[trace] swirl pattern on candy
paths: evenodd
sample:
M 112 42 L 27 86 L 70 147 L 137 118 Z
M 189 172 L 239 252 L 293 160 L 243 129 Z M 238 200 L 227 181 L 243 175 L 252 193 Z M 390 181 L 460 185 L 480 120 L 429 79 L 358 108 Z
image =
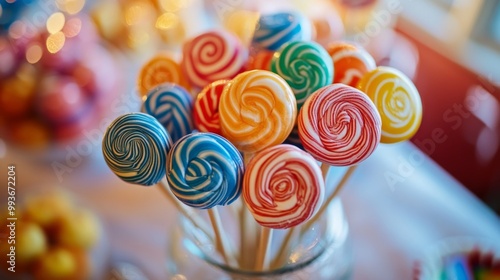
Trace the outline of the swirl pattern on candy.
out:
M 334 71 L 332 59 L 326 50 L 318 44 L 313 42 L 292 42 L 285 45 L 278 51 L 275 54 L 271 64 L 271 70 L 281 76 L 289 84 L 293 91 L 297 100 L 298 109 L 300 109 L 307 98 L 315 91 L 324 86 L 331 84 L 333 80 Z
M 394 143 L 403 141 L 411 138 L 418 130 L 420 126 L 422 118 L 422 102 L 418 91 L 412 81 L 403 73 L 393 68 L 387 67 L 379 67 L 367 74 L 359 81 L 358 88 L 369 96 L 375 104 L 382 118 L 382 134 L 381 143 Z
M 165 170 L 167 158 L 167 154 L 171 147 L 171 140 L 168 134 L 158 121 L 151 116 L 141 113 L 130 113 L 119 117 L 111 123 L 104 135 L 102 146 L 102 150 L 105 161 L 111 170 L 120 178 L 126 182 L 140 185 L 149 186 L 156 184 L 165 176 Z
M 229 141 L 218 135 L 211 133 L 195 133 L 184 136 L 176 143 L 169 154 L 167 166 L 167 178 L 171 189 L 174 195 L 181 201 L 187 205 L 198 208 L 209 209 L 218 205 L 228 205 L 235 201 L 241 193 L 242 182 L 244 173 L 243 160 L 240 153 Z
M 259 70 L 257 69 L 271 71 L 271 64 L 274 53 L 273 51 L 263 50 L 251 55 L 249 59 L 248 68 L 248 70 Z
M 147 96 L 143 103 L 141 111 L 155 117 L 165 128 L 171 137 L 174 143 L 183 136 L 192 132 L 193 128 L 192 114 L 193 108 L 193 101 L 191 96 L 183 87 L 173 84 L 163 84 L 154 88 Z
M 234 78 L 226 87 L 221 97 L 219 111 L 222 135 L 230 141 L 241 151 L 245 153 L 253 153 L 270 146 L 280 144 L 285 140 L 290 133 L 295 123 L 297 112 L 296 100 L 290 87 L 283 79 L 276 74 L 265 70 L 251 70 L 243 73 Z
M 361 91 L 343 84 L 332 84 L 317 91 L 306 101 L 299 114 L 298 119 L 299 136 L 305 150 L 318 160 L 324 163 L 335 166 L 349 166 L 359 163 L 369 157 L 379 143 L 381 134 L 381 119 L 373 102 Z
M 229 80 L 220 80 L 212 83 L 205 87 L 198 95 L 195 101 L 193 114 L 193 118 L 195 126 L 200 132 L 210 132 L 218 134 L 221 134 L 219 114 L 219 102 L 224 88 L 229 82 Z
M 286 43 L 296 41 L 307 41 L 311 40 L 312 32 L 312 25 L 305 17 L 297 13 L 280 12 L 282 13 L 269 14 L 261 16 L 257 25 L 252 42 L 253 47 L 258 50 L 264 49 L 265 50 L 276 51 L 283 45 Z
M 324 182 L 320 168 L 312 156 L 292 145 L 282 144 L 265 149 L 256 154 L 254 158 L 248 164 L 243 183 L 243 198 L 248 208 L 257 222 L 263 226 L 276 229 L 286 229 L 302 223 L 309 219 L 319 210 L 324 198 Z
M 184 45 L 183 50 L 183 59 L 181 65 L 183 71 L 192 85 L 202 88 L 214 81 L 222 79 L 231 79 L 239 73 L 243 71 L 246 66 L 248 59 L 248 52 L 243 46 L 237 37 L 226 31 L 210 31 L 202 34 L 194 38 Z
M 182 73 L 181 69 L 179 64 L 167 56 L 165 55 L 157 55 L 151 59 L 141 68 L 138 79 L 138 87 L 141 94 L 143 96 L 147 95 L 150 90 L 159 85 L 165 83 L 171 83 L 178 84 L 187 89 L 189 89 L 187 81 Z
M 364 49 L 348 43 L 342 42 L 338 42 L 328 46 L 327 50 L 333 61 L 335 72 L 333 83 L 341 83 L 355 87 L 364 74 L 376 68 L 376 63 L 372 56 Z

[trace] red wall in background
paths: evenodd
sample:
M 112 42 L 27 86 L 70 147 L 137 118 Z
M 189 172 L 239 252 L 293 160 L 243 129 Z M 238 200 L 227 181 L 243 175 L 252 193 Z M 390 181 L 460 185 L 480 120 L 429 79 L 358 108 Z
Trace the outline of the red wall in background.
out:
M 485 86 L 492 95 L 480 90 L 471 95 L 471 88 L 483 84 L 476 74 L 455 63 L 415 40 L 409 39 L 417 46 L 420 59 L 415 79 L 415 83 L 422 97 L 424 112 L 422 125 L 418 133 L 413 137 L 412 141 L 474 193 L 498 211 L 500 207 L 500 153 L 497 149 L 500 136 L 498 124 L 489 128 L 467 108 L 477 108 L 491 117 L 496 113 L 483 104 L 487 104 L 494 108 L 499 108 L 497 103 L 500 99 L 500 91 L 489 85 Z M 478 150 L 482 152 L 484 156 L 478 156 Z M 495 117 L 496 121 L 499 121 L 499 117 Z

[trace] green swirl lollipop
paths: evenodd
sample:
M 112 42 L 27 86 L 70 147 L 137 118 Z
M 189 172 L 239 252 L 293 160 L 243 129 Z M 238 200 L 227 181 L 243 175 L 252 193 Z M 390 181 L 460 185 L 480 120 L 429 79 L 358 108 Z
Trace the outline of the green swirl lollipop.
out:
M 314 42 L 297 41 L 289 43 L 280 48 L 275 54 L 271 64 L 271 71 L 281 76 L 289 85 L 292 89 L 297 100 L 297 108 L 300 109 L 303 104 L 310 95 L 317 90 L 333 82 L 334 72 L 332 58 L 322 46 Z

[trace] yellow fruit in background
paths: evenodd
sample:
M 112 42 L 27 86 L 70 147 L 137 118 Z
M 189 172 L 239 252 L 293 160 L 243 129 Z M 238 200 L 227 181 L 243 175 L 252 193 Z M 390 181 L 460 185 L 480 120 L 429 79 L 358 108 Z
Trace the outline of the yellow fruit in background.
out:
M 44 232 L 42 228 L 38 225 L 34 223 L 30 222 L 23 222 L 19 221 L 16 225 L 16 260 L 22 263 L 26 263 L 31 261 L 37 258 L 43 254 L 47 249 L 47 240 Z
M 70 250 L 64 248 L 58 247 L 60 248 L 53 248 L 40 258 L 37 261 L 34 267 L 34 271 L 35 279 L 75 279 L 73 278 L 78 270 L 78 265 L 77 261 L 75 257 Z
M 67 196 L 62 193 L 54 193 L 52 194 L 44 195 L 32 197 L 27 199 L 25 203 L 25 214 L 26 218 L 44 227 L 48 227 L 52 225 L 66 213 L 72 211 L 71 200 Z
M 96 243 L 100 235 L 100 229 L 98 221 L 94 214 L 87 210 L 77 210 L 66 214 L 61 219 L 58 230 L 58 238 L 57 242 L 62 245 L 70 247 L 75 247 L 89 249 Z

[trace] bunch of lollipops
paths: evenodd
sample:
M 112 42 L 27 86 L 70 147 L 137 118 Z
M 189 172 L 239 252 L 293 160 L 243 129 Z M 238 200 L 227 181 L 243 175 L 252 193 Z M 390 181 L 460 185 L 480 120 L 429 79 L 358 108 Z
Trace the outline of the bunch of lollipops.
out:
M 158 55 L 145 64 L 139 75 L 138 83 L 143 99 L 142 113 L 130 113 L 117 118 L 108 128 L 103 141 L 103 151 L 107 164 L 114 173 L 126 182 L 147 186 L 158 184 L 181 213 L 212 241 L 222 260 L 229 266 L 260 271 L 286 266 L 287 255 L 297 244 L 297 234 L 311 228 L 324 213 L 358 165 L 372 154 L 379 143 L 394 143 L 410 139 L 418 129 L 422 116 L 422 107 L 417 89 L 405 75 L 395 69 L 377 66 L 373 58 L 361 47 L 346 42 L 334 42 L 326 48 L 312 41 L 301 16 L 294 13 L 280 13 L 260 17 L 251 46 L 243 46 L 235 36 L 223 30 L 207 31 L 184 44 L 181 63 L 166 55 Z M 237 215 L 240 250 L 235 252 L 235 239 L 227 238 L 218 207 L 232 207 Z M 330 166 L 349 166 L 338 186 L 325 186 L 325 179 Z M 269 254 L 274 229 L 287 230 L 276 253 Z

